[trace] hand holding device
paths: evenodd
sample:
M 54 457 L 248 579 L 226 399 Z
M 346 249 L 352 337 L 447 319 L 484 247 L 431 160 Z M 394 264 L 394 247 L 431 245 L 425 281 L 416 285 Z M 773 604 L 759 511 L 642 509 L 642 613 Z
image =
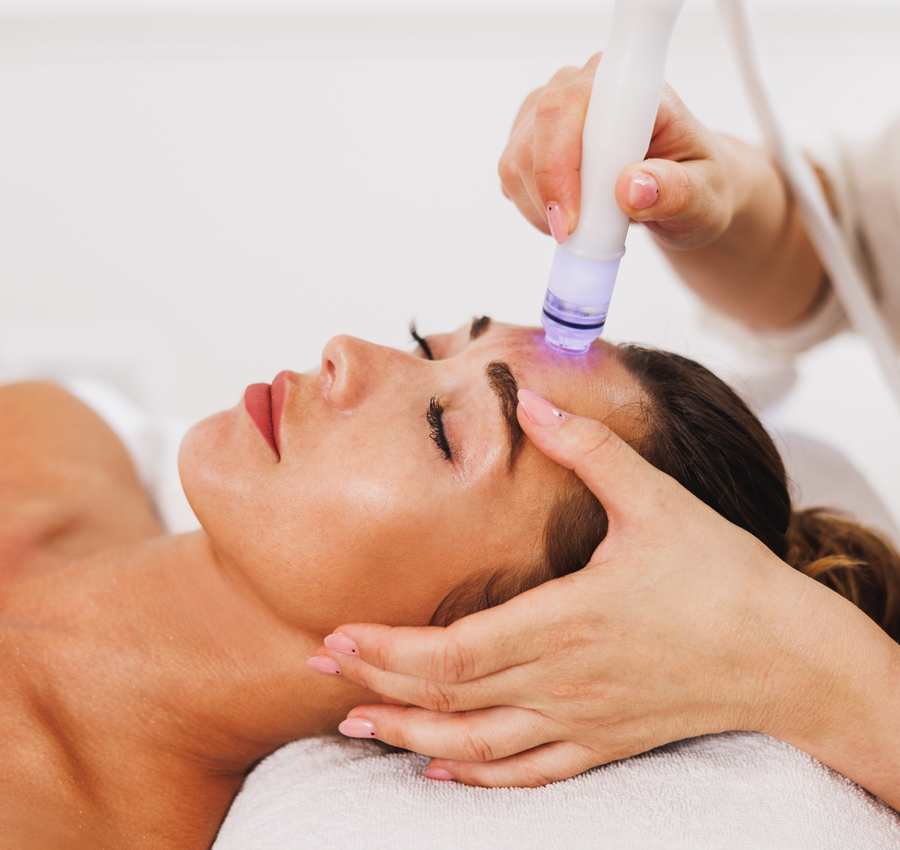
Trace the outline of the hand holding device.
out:
M 617 0 L 609 41 L 596 72 L 584 123 L 580 169 L 581 191 L 581 211 L 578 226 L 569 238 L 556 248 L 541 318 L 549 345 L 573 353 L 585 352 L 603 331 L 620 261 L 624 254 L 629 218 L 617 206 L 615 189 L 619 173 L 629 164 L 642 160 L 648 149 L 664 81 L 665 59 L 676 19 L 684 0 Z

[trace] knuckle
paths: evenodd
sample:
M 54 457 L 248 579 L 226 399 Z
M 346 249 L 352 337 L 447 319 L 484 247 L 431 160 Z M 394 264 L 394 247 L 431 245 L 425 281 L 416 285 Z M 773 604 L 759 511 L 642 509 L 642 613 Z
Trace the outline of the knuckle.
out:
M 535 103 L 540 96 L 547 88 L 542 86 L 535 89 L 528 95 L 522 105 L 518 118 L 521 119 L 527 117 L 533 109 Z
M 532 171 L 533 166 L 534 137 L 532 133 L 528 132 L 524 132 L 515 140 L 513 155 L 514 161 L 518 170 Z
M 393 633 L 387 633 L 381 640 L 366 649 L 367 660 L 350 656 L 344 661 L 344 665 L 349 665 L 363 683 L 368 685 L 393 669 L 396 663 L 398 645 L 394 642 L 395 638 Z
M 535 119 L 543 121 L 557 119 L 560 115 L 574 108 L 579 99 L 574 88 L 567 86 L 546 89 L 537 99 L 535 105 Z
M 524 787 L 541 787 L 554 781 L 554 778 L 539 764 L 532 759 L 524 757 L 519 767 L 519 780 L 518 784 Z
M 669 186 L 672 198 L 671 211 L 674 215 L 689 208 L 694 197 L 693 187 L 690 179 L 685 169 L 681 168 L 675 170 L 674 178 Z
M 461 747 L 465 760 L 472 762 L 488 762 L 495 760 L 494 750 L 490 743 L 480 731 L 473 729 L 466 729 L 462 734 Z
M 596 456 L 608 457 L 612 453 L 621 451 L 623 445 L 615 436 L 612 430 L 601 423 L 593 422 L 591 426 L 589 432 L 584 435 L 579 448 L 582 461 L 590 464 Z
M 559 168 L 555 168 L 552 163 L 547 162 L 534 169 L 534 184 L 540 198 L 548 201 L 557 200 L 565 189 L 568 173 Z
M 722 200 L 727 189 L 716 180 L 711 180 L 704 185 L 701 197 L 697 199 L 700 210 L 698 217 L 705 228 L 711 231 L 711 237 L 718 237 L 728 226 L 728 217 L 726 212 L 727 204 Z
M 445 685 L 439 682 L 427 681 L 424 683 L 421 701 L 422 707 L 434 711 L 445 713 L 453 711 L 453 701 Z
M 416 742 L 411 739 L 406 733 L 403 723 L 394 723 L 382 718 L 378 718 L 378 739 L 387 744 L 398 748 L 416 750 Z
M 583 69 L 576 66 L 565 66 L 554 73 L 549 82 L 547 87 L 561 87 L 567 84 L 574 78 L 580 75 Z
M 466 644 L 456 636 L 451 625 L 445 633 L 445 639 L 438 651 L 438 656 L 435 660 L 436 675 L 442 681 L 448 683 L 458 683 L 467 681 L 473 678 L 475 670 L 475 657 L 472 651 L 468 649 Z
M 504 186 L 511 187 L 519 181 L 519 173 L 515 157 L 515 150 L 512 146 L 508 146 L 502 154 L 498 163 L 498 173 L 502 183 Z
M 339 663 L 343 677 L 372 691 L 378 692 L 378 685 L 376 681 L 377 675 L 374 668 L 363 662 L 354 664 L 351 660 L 342 658 Z

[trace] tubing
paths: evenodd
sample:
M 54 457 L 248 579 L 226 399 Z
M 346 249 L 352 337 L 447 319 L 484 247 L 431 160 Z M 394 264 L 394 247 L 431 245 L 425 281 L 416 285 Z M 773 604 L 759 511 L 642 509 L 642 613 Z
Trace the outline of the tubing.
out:
M 766 84 L 758 50 L 755 26 L 743 0 L 718 0 L 719 8 L 733 44 L 744 83 L 767 145 L 793 194 L 808 234 L 854 329 L 869 341 L 889 387 L 900 406 L 900 362 L 891 337 L 869 287 L 856 265 L 831 214 L 821 186 L 810 164 L 788 137 L 778 119 Z

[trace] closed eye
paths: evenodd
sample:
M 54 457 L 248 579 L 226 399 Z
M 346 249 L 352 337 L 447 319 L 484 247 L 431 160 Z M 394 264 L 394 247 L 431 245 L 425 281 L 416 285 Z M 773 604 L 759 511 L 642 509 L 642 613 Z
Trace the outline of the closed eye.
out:
M 443 420 L 444 407 L 437 397 L 432 397 L 426 414 L 426 418 L 430 428 L 430 434 L 431 438 L 442 454 L 447 461 L 452 461 L 453 454 L 446 436 Z
M 422 349 L 425 355 L 428 360 L 434 360 L 434 358 L 430 347 L 426 339 L 419 334 L 414 320 L 410 323 L 409 330 L 410 334 L 415 343 Z

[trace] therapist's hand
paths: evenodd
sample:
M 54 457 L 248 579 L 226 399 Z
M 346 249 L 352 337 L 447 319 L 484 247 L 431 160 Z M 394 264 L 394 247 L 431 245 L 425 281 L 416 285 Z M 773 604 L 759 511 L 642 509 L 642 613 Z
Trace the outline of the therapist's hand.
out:
M 685 737 L 731 729 L 761 730 L 785 738 L 784 719 L 814 722 L 814 714 L 799 710 L 798 694 L 812 694 L 811 681 L 822 674 L 808 658 L 816 652 L 803 642 L 815 633 L 803 621 L 803 611 L 815 606 L 808 596 L 828 590 L 792 570 L 750 535 L 732 525 L 648 463 L 599 422 L 558 413 L 539 397 L 520 391 L 519 420 L 530 440 L 552 459 L 575 471 L 606 506 L 610 531 L 584 570 L 542 585 L 499 607 L 471 615 L 445 628 L 344 625 L 318 651 L 335 659 L 345 677 L 402 704 L 358 706 L 340 728 L 350 736 L 374 738 L 438 758 L 427 775 L 481 785 L 539 785 Z
M 646 159 L 628 166 L 619 176 L 615 189 L 618 206 L 631 219 L 645 224 L 680 277 L 705 301 L 715 309 L 754 329 L 783 329 L 804 320 L 823 297 L 829 283 L 787 187 L 765 151 L 730 137 L 712 133 L 694 116 L 668 85 L 663 93 Z M 578 224 L 581 199 L 581 137 L 596 67 L 601 58 L 598 54 L 583 68 L 561 69 L 546 86 L 533 92 L 522 105 L 498 167 L 504 192 L 530 222 L 562 243 Z
M 698 122 L 672 89 L 666 85 L 645 162 L 633 164 L 620 175 L 616 188 L 616 198 L 621 210 L 633 220 L 646 222 L 662 245 L 679 249 L 698 249 L 716 240 L 728 228 L 735 211 L 735 194 L 725 165 L 727 152 L 721 146 L 726 143 Z M 546 86 L 531 93 L 522 105 L 498 166 L 504 192 L 532 224 L 562 242 L 578 224 L 581 196 L 580 173 L 582 132 L 596 68 L 601 56 L 597 54 L 583 68 L 563 67 Z

